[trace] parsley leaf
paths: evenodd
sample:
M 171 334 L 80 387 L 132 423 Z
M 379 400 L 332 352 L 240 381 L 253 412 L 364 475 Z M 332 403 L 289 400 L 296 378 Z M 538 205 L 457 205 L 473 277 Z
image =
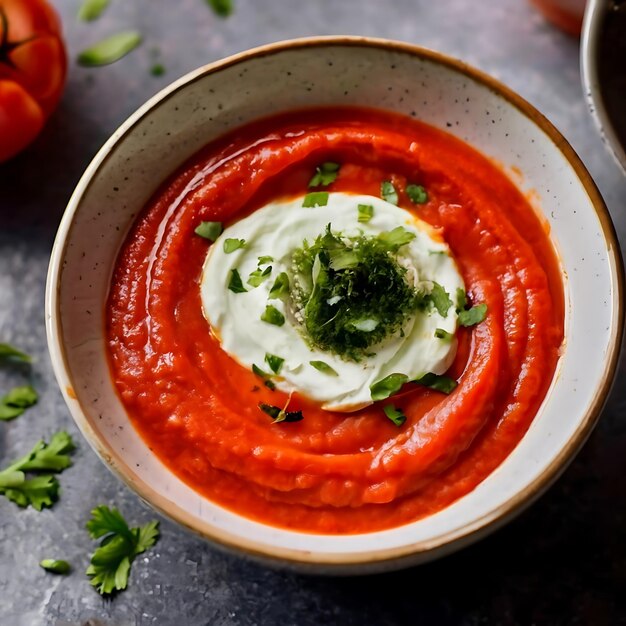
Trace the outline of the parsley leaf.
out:
M 69 454 L 74 448 L 74 444 L 69 434 L 62 431 L 53 435 L 48 445 L 42 440 L 36 443 L 32 450 L 0 472 L 0 494 L 22 507 L 33 506 L 36 510 L 40 510 L 45 506 L 51 506 L 58 495 L 59 484 L 56 478 L 50 474 L 43 474 L 27 479 L 25 472 L 41 472 L 45 471 L 60 472 L 71 465 Z
M 44 569 L 52 573 L 64 575 L 69 573 L 70 569 L 70 564 L 64 560 L 44 559 L 38 564 Z
M 272 266 L 267 266 L 263 271 L 259 268 L 250 273 L 247 284 L 253 287 L 257 287 L 268 278 L 272 271 Z
M 92 21 L 97 19 L 104 11 L 108 6 L 110 0 L 84 0 L 77 14 L 78 19 L 85 21 Z
M 305 208 L 319 207 L 326 206 L 328 202 L 329 194 L 328 192 L 313 192 L 305 195 L 303 199 L 302 207 Z
M 320 186 L 328 186 L 336 180 L 340 166 L 338 163 L 330 162 L 325 162 L 316 168 L 316 173 L 310 181 L 308 185 L 309 188 Z
M 487 306 L 485 303 L 481 303 L 472 307 L 471 309 L 461 311 L 458 316 L 458 320 L 461 325 L 465 327 L 472 326 L 484 321 L 487 311 Z
M 411 242 L 416 237 L 415 233 L 410 232 L 400 225 L 392 230 L 383 232 L 378 235 L 378 240 L 383 243 L 390 252 L 397 252 L 399 248 Z
M 29 363 L 33 360 L 29 355 L 19 350 L 8 344 L 0 343 L 0 362 L 4 360 L 11 360 L 25 363 Z
M 366 223 L 370 221 L 374 214 L 374 207 L 371 205 L 358 204 L 358 222 L 362 223 Z
M 444 375 L 439 375 L 432 373 L 428 373 L 412 381 L 416 383 L 444 393 L 449 395 L 458 385 L 458 381 Z
M 83 66 L 92 67 L 106 65 L 116 62 L 141 44 L 142 38 L 140 34 L 136 31 L 125 31 L 113 35 L 100 41 L 92 46 L 79 53 L 77 60 L 78 64 Z
M 283 314 L 277 309 L 271 305 L 267 305 L 265 310 L 261 316 L 260 319 L 270 324 L 278 326 L 282 326 L 285 322 L 285 318 Z
M 439 328 L 437 328 L 434 333 L 434 336 L 439 339 L 451 340 L 454 336 L 453 334 L 443 329 Z
M 235 293 L 243 293 L 248 291 L 243 285 L 241 277 L 237 269 L 232 269 L 228 286 L 228 289 Z
M 415 204 L 425 204 L 428 200 L 428 194 L 423 186 L 414 184 L 411 184 L 406 186 L 406 192 L 410 200 Z
M 398 392 L 405 383 L 408 382 L 408 376 L 401 373 L 393 373 L 374 383 L 370 387 L 371 397 L 373 401 L 385 399 Z
M 223 229 L 222 223 L 218 222 L 207 221 L 203 221 L 195 228 L 194 232 L 198 235 L 213 242 L 217 239 L 220 234 L 222 233 Z
M 265 359 L 266 363 L 267 363 L 274 374 L 279 374 L 280 371 L 284 362 L 284 359 L 275 355 L 270 354 L 266 352 Z
M 393 404 L 383 406 L 383 410 L 386 416 L 398 427 L 403 425 L 407 419 L 401 409 L 397 409 Z
M 160 63 L 156 63 L 150 68 L 150 72 L 152 76 L 158 77 L 162 76 L 166 73 L 166 69 L 164 65 Z
M 214 13 L 220 17 L 225 18 L 229 16 L 233 13 L 234 8 L 232 0 L 206 0 L 210 7 L 213 9 Z
M 93 539 L 103 538 L 91 558 L 90 564 L 86 571 L 91 583 L 102 595 L 111 593 L 116 590 L 122 590 L 126 588 L 131 564 L 136 556 L 154 545 L 159 536 L 158 521 L 152 521 L 141 527 L 130 528 L 120 512 L 116 509 L 101 505 L 91 511 L 92 516 L 85 526 Z
M 289 280 L 288 276 L 285 272 L 281 272 L 277 277 L 269 293 L 269 299 L 279 299 L 284 296 L 289 294 Z
M 314 360 L 309 362 L 312 367 L 325 374 L 333 376 L 338 376 L 338 372 L 329 365 L 323 361 L 319 360 Z
M 459 313 L 465 309 L 468 304 L 467 297 L 466 293 L 464 289 L 459 287 L 456 291 L 456 312 Z
M 246 246 L 246 242 L 244 239 L 228 238 L 224 241 L 223 249 L 225 253 L 229 254 L 237 250 Z
M 271 379 L 271 375 L 260 368 L 256 364 L 252 364 L 252 369 L 253 373 L 263 379 L 265 386 L 271 390 L 275 390 L 275 384 Z
M 429 294 L 429 298 L 439 313 L 443 317 L 447 317 L 448 311 L 452 305 L 452 301 L 447 292 L 439 283 L 433 281 L 433 287 L 431 293 Z
M 382 199 L 392 204 L 397 205 L 398 203 L 398 195 L 396 190 L 394 186 L 391 181 L 383 181 L 381 184 L 381 195 Z
M 282 409 L 276 406 L 270 405 L 263 403 L 259 403 L 259 409 L 274 419 L 272 423 L 289 422 L 294 422 L 301 421 L 303 417 L 302 411 L 286 411 L 286 408 Z
M 258 259 L 258 266 L 265 265 L 269 264 L 270 263 L 274 260 L 273 257 L 269 256 L 259 256 Z
M 37 402 L 38 396 L 36 392 L 32 386 L 28 385 L 14 388 L 0 400 L 0 420 L 10 420 L 20 415 L 28 408 L 32 406 Z

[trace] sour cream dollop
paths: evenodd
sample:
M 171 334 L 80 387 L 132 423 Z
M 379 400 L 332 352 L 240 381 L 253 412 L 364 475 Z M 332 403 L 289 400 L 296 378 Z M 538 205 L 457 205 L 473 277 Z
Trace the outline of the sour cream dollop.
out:
M 375 236 L 401 226 L 415 235 L 414 239 L 403 247 L 400 261 L 412 281 L 430 290 L 433 280 L 443 287 L 455 304 L 458 289 L 464 289 L 464 283 L 449 248 L 437 230 L 407 211 L 376 197 L 343 193 L 329 193 L 326 206 L 303 208 L 303 198 L 268 204 L 227 228 L 209 249 L 201 278 L 201 295 L 204 314 L 224 350 L 246 368 L 256 366 L 270 373 L 265 357 L 269 354 L 285 359 L 278 376 L 271 376 L 278 389 L 288 393 L 297 392 L 320 403 L 323 409 L 344 412 L 355 411 L 372 403 L 370 385 L 393 373 L 404 373 L 411 381 L 429 373 L 442 374 L 449 368 L 456 353 L 456 339 L 436 337 L 435 332 L 439 328 L 453 335 L 457 328 L 456 305 L 450 306 L 445 317 L 433 306 L 413 315 L 400 331 L 371 348 L 372 355 L 355 362 L 309 345 L 294 318 L 288 299 L 269 299 L 269 292 L 281 271 L 290 275 L 293 251 L 303 245 L 303 240 L 314 241 L 330 223 L 333 232 L 341 232 L 345 237 Z M 274 325 L 260 319 L 269 303 L 286 317 L 283 326 Z M 259 268 L 259 257 L 272 257 L 260 265 L 262 270 L 271 267 L 264 281 L 256 287 L 247 284 L 250 275 Z M 238 293 L 228 289 L 233 270 L 237 270 L 247 291 Z M 366 223 L 359 222 L 358 204 L 373 206 L 373 217 Z M 245 246 L 226 254 L 223 244 L 227 238 L 245 240 Z M 313 367 L 310 361 L 322 361 L 336 371 L 337 377 Z

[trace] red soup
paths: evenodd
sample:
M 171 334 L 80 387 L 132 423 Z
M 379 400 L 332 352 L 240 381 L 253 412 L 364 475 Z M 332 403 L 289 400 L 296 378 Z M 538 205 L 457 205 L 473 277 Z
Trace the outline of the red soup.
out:
M 251 519 L 295 530 L 326 533 L 362 533 L 398 526 L 437 512 L 476 487 L 506 458 L 527 431 L 552 381 L 563 337 L 564 303 L 560 269 L 546 229 L 523 195 L 497 166 L 465 143 L 428 125 L 387 112 L 346 108 L 294 112 L 249 124 L 208 145 L 165 183 L 140 214 L 119 254 L 108 301 L 107 332 L 112 377 L 134 426 L 161 461 L 185 482 L 208 499 Z M 380 197 L 382 181 L 390 182 L 397 195 L 396 203 L 439 230 L 448 246 L 464 281 L 469 303 L 486 303 L 488 311 L 480 323 L 457 329 L 458 350 L 446 376 L 459 382 L 450 393 L 409 382 L 392 398 L 407 418 L 400 426 L 386 417 L 381 401 L 351 413 L 328 411 L 302 393 L 284 394 L 223 350 L 203 313 L 200 286 L 204 261 L 212 243 L 194 232 L 203 220 L 230 226 L 270 202 L 303 196 L 316 167 L 329 161 L 340 166 L 322 188 L 326 192 L 357 193 Z M 289 411 L 301 411 L 302 420 L 275 422 L 259 408 L 259 403 L 282 407 L 289 401 Z M 427 200 L 416 205 L 406 185 L 417 180 L 427 193 Z

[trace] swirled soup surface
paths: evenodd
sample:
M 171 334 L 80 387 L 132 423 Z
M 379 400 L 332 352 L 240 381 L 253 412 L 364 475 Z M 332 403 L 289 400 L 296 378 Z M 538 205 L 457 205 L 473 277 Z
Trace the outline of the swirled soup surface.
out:
M 494 164 L 465 143 L 428 125 L 387 112 L 353 109 L 296 112 L 256 122 L 215 141 L 195 156 L 163 186 L 140 214 L 119 255 L 108 299 L 107 332 L 112 377 L 132 422 L 156 455 L 180 478 L 210 500 L 250 518 L 278 526 L 321 533 L 361 533 L 397 526 L 436 512 L 468 493 L 502 462 L 524 435 L 551 384 L 563 338 L 563 291 L 560 270 L 547 233 L 524 196 Z M 391 181 L 398 194 L 398 204 L 439 230 L 451 251 L 472 303 L 486 303 L 489 311 L 481 324 L 457 330 L 458 350 L 447 375 L 460 383 L 449 395 L 409 382 L 391 399 L 408 417 L 400 427 L 385 417 L 380 401 L 353 413 L 331 412 L 296 392 L 291 398 L 289 411 L 302 411 L 302 421 L 275 423 L 257 407 L 261 403 L 283 407 L 289 396 L 265 386 L 260 378 L 224 351 L 203 314 L 200 290 L 203 264 L 211 243 L 193 232 L 202 220 L 231 225 L 266 204 L 303 195 L 316 167 L 326 161 L 340 164 L 339 176 L 324 190 L 380 196 L 382 181 Z M 406 194 L 406 184 L 417 181 L 427 189 L 428 202 L 415 205 Z

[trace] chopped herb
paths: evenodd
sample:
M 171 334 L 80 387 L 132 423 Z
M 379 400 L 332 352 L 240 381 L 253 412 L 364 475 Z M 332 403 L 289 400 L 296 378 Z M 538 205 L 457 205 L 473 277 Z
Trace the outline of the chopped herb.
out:
M 392 204 L 397 205 L 398 203 L 398 195 L 396 190 L 394 186 L 391 181 L 383 181 L 381 184 L 381 195 L 382 199 Z
M 267 305 L 265 310 L 261 316 L 261 320 L 273 325 L 282 326 L 285 322 L 285 318 L 283 314 L 277 309 L 271 305 Z
M 64 575 L 70 572 L 70 565 L 67 561 L 63 560 L 44 559 L 38 564 L 44 569 L 52 573 Z
M 457 381 L 444 375 L 439 375 L 432 373 L 428 373 L 413 381 L 412 382 L 428 387 L 446 394 L 450 394 L 458 385 Z
M 131 565 L 136 556 L 144 552 L 155 544 L 159 536 L 158 521 L 154 520 L 140 527 L 130 528 L 120 512 L 116 509 L 101 505 L 91 511 L 92 518 L 87 522 L 86 527 L 92 539 L 101 539 L 99 547 L 95 550 L 86 573 L 90 580 L 91 585 L 102 595 L 126 589 Z
M 157 63 L 150 68 L 150 72 L 152 76 L 158 77 L 163 76 L 166 72 L 166 70 L 163 64 Z
M 79 54 L 77 60 L 80 65 L 91 67 L 106 65 L 116 62 L 130 52 L 140 44 L 142 40 L 141 35 L 135 31 L 126 31 L 111 36 L 97 43 Z
M 399 250 L 399 248 L 411 242 L 416 237 L 415 233 L 410 232 L 401 226 L 399 226 L 390 231 L 383 232 L 378 235 L 378 239 L 387 247 L 388 251 L 395 253 Z
M 259 257 L 258 258 L 258 264 L 259 266 L 268 264 L 269 263 L 273 262 L 273 257 L 269 256 L 261 256 Z
M 270 368 L 275 374 L 279 374 L 284 362 L 284 359 L 275 355 L 270 354 L 266 352 L 265 359 L 266 363 L 268 364 Z
M 223 248 L 225 253 L 229 254 L 237 250 L 245 247 L 246 243 L 244 239 L 226 238 L 224 242 Z
M 0 400 L 0 420 L 9 420 L 19 416 L 28 408 L 34 405 L 38 399 L 38 395 L 32 386 L 28 385 L 14 388 Z
M 243 285 L 241 277 L 237 269 L 232 269 L 228 286 L 228 289 L 235 293 L 240 293 L 247 292 L 247 289 Z
M 313 192 L 305 195 L 303 199 L 302 207 L 306 208 L 319 207 L 326 206 L 328 202 L 329 192 Z
M 439 328 L 438 327 L 435 331 L 434 336 L 439 339 L 451 340 L 454 336 L 453 334 L 443 329 Z
M 475 325 L 481 322 L 485 319 L 487 311 L 487 306 L 485 303 L 483 303 L 473 306 L 470 310 L 464 310 L 459 313 L 458 320 L 462 326 L 467 327 Z
M 428 200 L 428 195 L 424 187 L 420 185 L 413 184 L 409 184 L 406 188 L 406 192 L 410 200 L 415 204 L 425 204 Z
M 429 249 L 428 254 L 432 256 L 445 255 L 446 253 L 446 251 L 442 250 L 430 250 Z
M 29 363 L 33 360 L 29 355 L 8 344 L 0 343 L 0 363 L 4 360 L 16 361 L 18 362 Z
M 309 188 L 321 186 L 328 186 L 336 180 L 340 166 L 339 164 L 332 162 L 326 162 L 316 168 L 316 172 L 315 174 L 308 184 Z
M 100 16 L 108 6 L 110 0 L 83 0 L 76 17 L 83 21 L 93 21 L 100 17 Z
M 234 8 L 233 4 L 233 0 L 206 0 L 210 7 L 213 9 L 214 13 L 220 17 L 225 18 L 229 16 L 233 13 Z
M 279 407 L 263 403 L 259 403 L 259 409 L 274 419 L 272 423 L 289 422 L 294 422 L 301 421 L 303 417 L 302 411 L 286 411 L 286 408 L 280 409 Z
M 329 365 L 323 361 L 319 360 L 314 360 L 309 362 L 312 367 L 325 374 L 333 376 L 338 376 L 338 372 Z
M 401 409 L 397 409 L 393 404 L 383 406 L 383 410 L 386 416 L 398 427 L 403 425 L 407 419 Z
M 438 312 L 443 317 L 447 317 L 448 311 L 452 305 L 452 301 L 447 292 L 439 283 L 433 281 L 433 287 L 431 292 L 429 298 Z
M 221 222 L 204 221 L 193 231 L 198 235 L 213 242 L 217 239 L 224 229 Z
M 263 379 L 266 387 L 273 391 L 275 390 L 275 384 L 271 379 L 271 375 L 260 368 L 256 364 L 252 364 L 252 369 L 253 373 Z
M 468 304 L 467 297 L 466 293 L 464 289 L 459 287 L 456 291 L 456 312 L 459 313 L 465 309 Z
M 28 479 L 25 472 L 61 472 L 72 464 L 68 454 L 75 448 L 70 435 L 65 432 L 57 432 L 47 445 L 43 440 L 36 443 L 32 450 L 0 472 L 0 494 L 22 507 L 30 505 L 39 511 L 45 506 L 51 506 L 58 496 L 59 486 L 58 480 L 51 474 L 40 474 Z
M 373 401 L 385 399 L 398 392 L 405 383 L 408 382 L 408 376 L 401 373 L 393 373 L 374 383 L 370 387 L 371 397 Z
M 366 223 L 370 221 L 374 214 L 374 207 L 371 205 L 358 204 L 358 222 L 362 223 Z
M 269 299 L 279 299 L 284 296 L 289 294 L 289 280 L 288 276 L 285 272 L 281 272 L 277 277 L 269 293 Z
M 272 271 L 272 266 L 269 266 L 262 270 L 259 268 L 250 273 L 247 283 L 248 284 L 253 287 L 257 287 L 268 278 Z

